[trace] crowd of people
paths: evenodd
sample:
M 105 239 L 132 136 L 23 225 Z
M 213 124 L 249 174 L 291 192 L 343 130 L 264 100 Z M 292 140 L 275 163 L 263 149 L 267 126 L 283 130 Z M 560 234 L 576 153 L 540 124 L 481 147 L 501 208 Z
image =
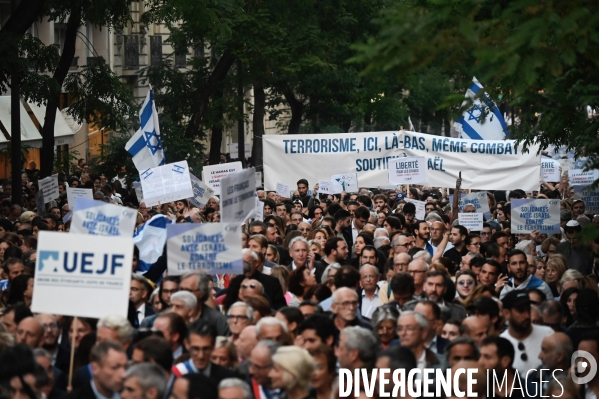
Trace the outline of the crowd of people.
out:
M 31 313 L 38 231 L 69 231 L 66 187 L 92 187 L 95 199 L 138 209 L 138 228 L 159 213 L 178 223 L 220 223 L 219 198 L 214 196 L 203 208 L 195 208 L 186 199 L 152 208 L 139 202 L 123 167 L 112 180 L 94 173 L 83 163 L 76 175 L 60 180 L 60 197 L 41 210 L 35 208 L 36 185 L 23 175 L 25 206 L 12 204 L 10 181 L 3 184 L 0 205 L 0 260 L 2 264 L 0 319 L 0 394 L 10 398 L 183 399 L 327 399 L 339 397 L 338 369 L 371 369 L 479 368 L 481 372 L 475 391 L 478 397 L 560 397 L 566 399 L 599 398 L 599 376 L 580 386 L 572 382 L 571 354 L 580 349 L 599 359 L 599 240 L 587 241 L 581 232 L 589 224 L 599 225 L 599 216 L 586 212 L 584 201 L 574 200 L 566 178 L 556 185 L 543 182 L 538 192 L 527 193 L 521 190 L 487 192 L 490 211 L 481 231 L 469 231 L 458 223 L 456 203 L 449 203 L 449 193 L 461 191 L 459 178 L 454 191 L 412 185 L 391 190 L 361 188 L 359 192 L 322 195 L 304 179 L 299 180 L 293 198 L 280 198 L 275 191 L 258 190 L 256 194 L 264 204 L 264 219 L 246 223 L 242 235 L 243 275 L 211 275 L 193 270 L 176 277 L 166 272 L 167 251 L 147 270 L 138 270 L 139 249 L 134 248 L 128 316 L 108 315 L 100 319 Z M 520 198 L 560 198 L 561 234 L 549 236 L 538 232 L 515 234 L 510 227 L 510 200 Z M 519 389 L 515 381 L 524 374 L 537 383 L 535 391 Z M 507 385 L 485 380 L 485 369 L 507 376 Z M 426 201 L 425 216 L 418 220 L 412 200 Z M 555 378 L 541 382 L 540 368 L 552 371 Z M 476 207 L 466 205 L 462 212 L 476 212 Z

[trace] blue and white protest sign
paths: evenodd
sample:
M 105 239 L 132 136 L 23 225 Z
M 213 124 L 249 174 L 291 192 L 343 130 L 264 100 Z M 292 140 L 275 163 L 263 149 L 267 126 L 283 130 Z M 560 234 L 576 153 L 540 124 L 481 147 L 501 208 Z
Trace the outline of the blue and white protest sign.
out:
M 197 207 L 205 206 L 210 198 L 214 195 L 214 191 L 195 176 L 190 173 L 190 176 L 193 193 L 193 197 L 190 198 L 190 202 Z
M 595 180 L 599 179 L 599 170 L 593 170 L 585 171 L 582 169 L 571 169 L 568 171 L 569 183 L 571 186 L 586 185 L 584 186 L 593 184 Z
M 476 213 L 482 213 L 486 215 L 484 216 L 490 215 L 490 209 L 489 209 L 487 192 L 475 192 L 466 194 L 461 193 L 459 199 L 458 206 L 459 212 L 463 212 L 466 205 L 474 205 L 476 208 Z M 453 202 L 453 195 L 449 195 L 449 203 L 452 204 Z
M 142 186 L 144 201 L 148 207 L 156 205 L 193 197 L 193 193 L 187 161 L 181 161 L 145 170 L 140 173 L 140 179 Z
M 222 164 L 204 166 L 202 170 L 202 181 L 215 192 L 216 195 L 220 195 L 220 182 L 223 177 L 231 173 L 239 171 L 243 169 L 241 162 L 238 161 L 234 162 Z
M 460 134 L 462 138 L 467 138 L 475 140 L 503 140 L 508 134 L 508 128 L 503 116 L 497 106 L 483 89 L 483 87 L 475 77 L 473 77 L 473 83 L 467 91 L 465 95 L 466 99 L 462 105 L 463 106 L 467 105 L 471 100 L 471 105 L 458 120 L 454 123 L 454 127 Z
M 59 193 L 58 174 L 56 174 L 39 180 L 38 183 L 39 191 L 42 191 L 44 196 L 44 202 L 48 203 L 55 199 L 59 197 Z
M 550 158 L 546 157 L 542 157 L 541 166 L 542 175 L 542 179 L 547 182 L 559 182 L 561 179 L 561 166 L 559 162 Z
M 180 275 L 188 271 L 203 271 L 209 274 L 243 274 L 241 238 L 241 226 L 236 223 L 216 223 L 194 224 L 185 223 L 183 224 L 175 224 L 167 226 L 167 233 L 168 275 Z
M 82 198 L 93 199 L 93 194 L 92 189 L 82 188 L 76 188 L 66 187 L 67 195 L 67 199 L 69 206 L 70 211 L 74 210 L 76 198 Z
M 434 187 L 454 187 L 460 171 L 462 172 L 462 188 L 481 190 L 511 190 L 518 188 L 528 191 L 538 189 L 541 172 L 541 163 L 537 144 L 530 145 L 527 152 L 523 152 L 523 144 L 512 140 L 470 140 L 403 131 L 334 134 L 264 135 L 262 139 L 264 147 L 264 189 L 274 191 L 277 182 L 296 182 L 303 177 L 311 183 L 323 179 L 323 170 L 333 175 L 355 173 L 359 182 L 365 187 L 389 186 L 388 164 L 391 159 L 403 157 L 425 157 L 427 161 L 427 185 Z
M 141 184 L 141 182 L 137 181 L 134 182 L 133 181 L 131 186 L 134 190 L 136 195 L 136 197 L 139 203 L 143 202 L 143 192 Z
M 397 158 L 389 160 L 389 184 L 426 184 L 426 169 L 427 165 L 425 157 L 405 157 L 403 158 Z
M 458 213 L 459 224 L 465 227 L 470 231 L 482 231 L 483 227 L 483 213 Z
M 511 203 L 511 228 L 512 234 L 526 234 L 536 230 L 540 233 L 550 234 L 560 234 L 560 200 L 556 199 L 514 199 Z
M 80 197 L 75 200 L 70 231 L 71 234 L 132 237 L 136 225 L 137 211 L 134 209 Z
M 596 189 L 591 189 L 591 185 L 586 186 L 574 186 L 574 199 L 584 201 L 585 205 L 585 211 L 590 212 L 599 213 L 599 191 Z
M 163 165 L 166 163 L 164 151 L 160 134 L 158 114 L 155 105 L 153 91 L 150 87 L 139 114 L 140 122 L 140 127 L 137 131 L 126 144 L 125 148 L 131 155 L 136 168 L 140 173 L 145 170 Z
M 221 179 L 221 200 L 220 204 L 221 216 L 221 222 L 226 223 L 236 223 L 240 224 L 250 219 L 255 217 L 256 204 L 255 183 L 255 168 L 244 169 L 244 170 L 227 175 Z
M 67 237 L 61 232 L 40 231 L 38 238 L 36 269 L 34 280 L 35 289 L 33 295 L 31 310 L 36 313 L 45 313 L 81 317 L 100 318 L 110 315 L 118 315 L 126 317 L 128 312 L 133 248 L 133 239 L 129 237 L 96 237 L 91 241 L 88 235 L 72 234 Z
M 345 173 L 339 174 L 331 175 L 331 181 L 333 184 L 335 191 L 340 192 L 344 191 L 348 193 L 358 192 L 359 191 L 357 175 L 356 173 Z

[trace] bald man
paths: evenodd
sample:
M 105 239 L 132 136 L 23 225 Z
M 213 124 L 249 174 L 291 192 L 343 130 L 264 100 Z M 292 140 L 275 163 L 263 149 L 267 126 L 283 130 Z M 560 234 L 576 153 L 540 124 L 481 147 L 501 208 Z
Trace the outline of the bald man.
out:
M 570 367 L 571 356 L 573 352 L 573 346 L 569 336 L 561 332 L 556 332 L 544 338 L 541 345 L 541 351 L 538 357 L 542 363 L 542 369 L 549 369 L 543 371 L 543 377 L 552 376 L 554 371 L 556 377 L 563 375 L 567 375 Z M 544 381 L 543 391 L 546 387 L 548 381 Z M 545 380 L 549 380 L 552 378 L 542 378 Z
M 239 372 L 247 377 L 250 375 L 249 368 L 250 363 L 249 358 L 252 350 L 258 342 L 256 333 L 256 329 L 254 325 L 246 326 L 241 332 L 238 339 L 233 342 L 237 350 L 238 355 L 242 360 L 238 367 Z
M 33 348 L 37 348 L 41 346 L 43 342 L 44 334 L 44 330 L 42 326 L 35 318 L 31 317 L 27 317 L 20 322 L 17 327 L 16 343 L 22 343 L 27 345 Z
M 461 335 L 469 337 L 476 342 L 479 348 L 483 340 L 487 337 L 489 326 L 484 318 L 479 317 L 475 316 L 471 316 L 464 319 L 460 329 Z

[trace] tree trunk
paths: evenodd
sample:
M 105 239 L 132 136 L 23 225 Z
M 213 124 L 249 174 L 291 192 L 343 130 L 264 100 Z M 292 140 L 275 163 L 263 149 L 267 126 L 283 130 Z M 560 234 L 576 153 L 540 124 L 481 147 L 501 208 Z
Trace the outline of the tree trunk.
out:
M 199 99 L 196 107 L 197 111 L 192 116 L 187 126 L 185 133 L 185 138 L 195 138 L 199 133 L 201 121 L 209 105 L 210 98 L 217 95 L 216 91 L 220 90 L 222 95 L 222 89 L 218 88 L 226 77 L 236 58 L 228 52 L 225 51 L 217 63 L 204 88 L 199 88 Z
M 264 121 L 265 113 L 265 101 L 266 103 L 264 88 L 261 82 L 254 82 L 254 104 L 252 128 L 253 132 L 253 141 L 252 156 L 254 165 L 257 170 L 262 170 L 263 162 L 263 144 L 262 139 L 265 133 Z
M 213 96 L 213 103 L 217 108 L 217 121 L 212 128 L 212 134 L 210 146 L 209 160 L 209 164 L 212 165 L 220 163 L 221 146 L 222 142 L 223 132 L 224 108 L 223 103 L 222 105 L 224 95 L 222 88 L 216 90 Z
M 290 106 L 291 112 L 291 118 L 288 129 L 288 134 L 299 134 L 302 120 L 304 104 L 296 98 L 292 90 L 289 87 L 284 93 L 285 98 Z
M 9 18 L 0 30 L 0 41 L 9 40 L 9 36 L 23 36 L 31 26 L 38 18 L 42 12 L 48 0 L 21 0 L 16 8 Z
M 53 76 L 55 87 L 48 100 L 44 122 L 42 130 L 42 140 L 43 145 L 41 150 L 40 165 L 40 177 L 43 178 L 52 175 L 54 159 L 54 130 L 57 110 L 59 105 L 62 85 L 67 75 L 76 51 L 75 47 L 78 30 L 81 24 L 81 9 L 77 9 L 72 11 L 67 24 L 64 46 L 57 68 Z

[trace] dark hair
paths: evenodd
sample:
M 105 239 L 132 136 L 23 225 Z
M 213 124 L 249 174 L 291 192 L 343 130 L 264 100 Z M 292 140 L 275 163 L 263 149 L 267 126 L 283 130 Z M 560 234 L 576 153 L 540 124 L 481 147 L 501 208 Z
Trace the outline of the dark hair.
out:
M 452 226 L 452 229 L 458 229 L 459 231 L 460 236 L 466 236 L 468 235 L 468 231 L 466 227 L 463 226 L 458 224 L 459 225 Z
M 537 288 L 529 288 L 525 290 L 529 293 L 532 292 L 533 292 L 537 294 L 541 297 L 541 302 L 544 302 L 547 298 L 546 294 L 544 292 Z
M 337 330 L 331 318 L 325 315 L 316 314 L 306 319 L 298 326 L 297 333 L 298 335 L 302 334 L 304 330 L 314 330 L 316 335 L 321 339 L 324 344 L 331 336 L 335 342 L 338 329 Z
M 29 308 L 23 303 L 17 303 L 10 305 L 3 309 L 3 310 L 0 314 L 1 317 L 14 311 L 14 323 L 18 325 L 22 320 L 29 317 L 33 317 L 33 314 Z
M 336 370 L 336 366 L 337 360 L 333 350 L 330 346 L 322 344 L 315 348 L 309 349 L 309 352 L 313 359 L 317 357 L 317 356 L 321 356 L 325 358 L 327 365 L 326 367 L 329 374 L 335 374 Z
M 385 218 L 385 222 L 394 229 L 397 230 L 401 230 L 402 228 L 402 223 L 400 219 L 396 216 L 388 216 Z
M 303 300 L 309 301 L 314 295 L 319 303 L 327 299 L 332 296 L 332 292 L 330 288 L 323 284 L 316 284 L 305 292 L 303 296 Z
M 496 336 L 488 336 L 481 342 L 481 347 L 492 345 L 496 346 L 498 359 L 502 359 L 502 358 L 507 356 L 510 360 L 507 368 L 510 369 L 512 368 L 513 362 L 515 356 L 515 352 L 514 347 L 511 342 L 507 339 L 502 337 Z
M 406 347 L 402 346 L 396 346 L 386 349 L 378 354 L 377 358 L 387 357 L 389 360 L 389 366 L 391 370 L 405 369 L 406 371 L 414 369 L 417 367 L 417 361 L 412 351 Z
M 104 359 L 110 350 L 113 350 L 118 352 L 125 353 L 125 351 L 122 346 L 118 343 L 110 340 L 106 340 L 94 346 L 91 351 L 90 356 L 90 363 L 102 363 Z
M 366 195 L 360 195 L 357 197 L 357 201 L 362 203 L 365 206 L 369 208 L 372 207 L 372 201 L 370 197 Z
M 360 280 L 360 275 L 357 269 L 351 266 L 342 266 L 334 276 L 334 284 L 337 289 L 344 287 L 355 289 Z
M 499 276 L 499 274 L 502 268 L 502 265 L 498 262 L 493 259 L 485 259 L 483 264 L 481 267 L 485 265 L 486 264 L 490 265 L 495 268 Z
M 163 338 L 156 336 L 149 336 L 136 343 L 134 349 L 142 350 L 144 362 L 149 362 L 151 361 L 155 363 L 168 373 L 170 373 L 173 361 L 173 355 L 169 343 Z
M 399 293 L 409 293 L 413 295 L 415 291 L 414 279 L 409 273 L 401 272 L 394 275 L 391 280 L 390 284 L 392 292 Z
M 309 189 L 309 184 L 307 180 L 308 179 L 301 178 L 303 179 L 298 180 L 297 185 L 303 184 L 307 186 Z
M 197 335 L 204 338 L 209 336 L 212 340 L 212 344 L 214 347 L 215 343 L 217 334 L 213 326 L 207 321 L 198 319 L 189 324 L 187 335 L 187 339 L 191 335 Z
M 494 243 L 496 243 L 499 238 L 508 237 L 508 236 L 505 232 L 501 231 L 497 231 L 492 235 L 491 240 Z
M 284 316 L 288 323 L 289 324 L 294 323 L 294 321 L 298 327 L 304 320 L 304 317 L 298 307 L 284 307 L 278 310 L 278 312 L 279 312 Z
M 422 300 L 417 303 L 424 305 L 431 306 L 433 315 L 436 321 L 441 319 L 441 309 L 439 305 L 434 301 L 430 300 Z
M 169 276 L 164 277 L 160 283 L 159 288 L 159 299 L 164 309 L 168 308 L 169 306 L 164 300 L 163 302 L 162 296 L 163 286 L 165 282 L 175 282 L 178 287 L 180 280 L 179 276 L 173 276 L 169 275 Z
M 180 377 L 186 379 L 189 383 L 187 398 L 215 399 L 219 398 L 218 397 L 218 388 L 216 383 L 212 378 L 208 377 L 201 373 L 190 373 Z
M 363 219 L 361 218 L 363 218 L 367 220 L 370 218 L 370 209 L 365 206 L 359 206 L 356 210 L 354 214 L 355 218 Z
M 443 286 L 447 288 L 446 273 L 443 272 L 438 270 L 429 270 L 425 275 L 425 282 L 428 278 L 433 277 L 439 277 L 437 276 L 443 277 Z
M 507 256 L 508 262 L 509 264 L 509 259 L 514 256 L 520 255 L 524 256 L 524 259 L 527 259 L 527 257 L 525 253 L 521 250 L 517 249 L 514 249 L 510 251 Z
M 340 241 L 344 241 L 344 239 L 336 236 L 328 239 L 325 244 L 324 251 L 325 255 L 327 256 L 331 254 L 332 250 L 336 250 L 338 248 L 338 244 Z
M 293 294 L 298 297 L 303 297 L 306 287 L 301 285 L 305 280 L 304 275 L 304 271 L 308 269 L 305 266 L 297 268 L 290 273 L 288 281 L 288 290 Z
M 172 312 L 163 312 L 156 317 L 159 318 L 165 318 L 169 320 L 169 331 L 171 335 L 175 334 L 179 334 L 179 338 L 177 342 L 182 345 L 187 334 L 187 327 L 183 318 L 179 314 Z
M 30 279 L 33 279 L 33 276 L 29 274 L 22 274 L 12 279 L 7 302 L 7 304 L 11 305 L 19 303 L 24 301 L 24 293 L 27 289 L 28 283 Z

